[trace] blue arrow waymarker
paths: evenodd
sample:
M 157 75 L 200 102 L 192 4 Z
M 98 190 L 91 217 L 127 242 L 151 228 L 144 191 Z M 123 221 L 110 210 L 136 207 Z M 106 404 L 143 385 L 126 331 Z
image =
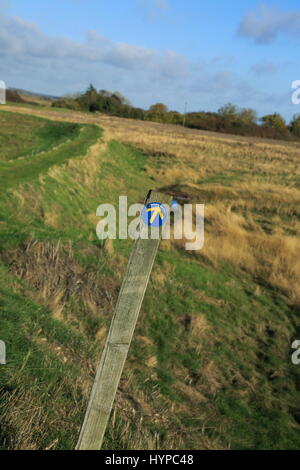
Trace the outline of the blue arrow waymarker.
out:
M 142 214 L 142 218 L 145 224 L 149 226 L 157 227 L 161 226 L 166 222 L 167 218 L 167 212 L 165 208 L 162 204 L 154 202 L 153 202 L 144 207 Z

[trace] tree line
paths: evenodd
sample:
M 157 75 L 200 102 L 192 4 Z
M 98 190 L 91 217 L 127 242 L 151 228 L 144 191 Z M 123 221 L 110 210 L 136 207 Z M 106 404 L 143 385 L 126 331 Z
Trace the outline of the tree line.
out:
M 150 121 L 180 125 L 196 129 L 201 129 L 211 131 L 258 137 L 291 140 L 298 140 L 300 137 L 300 115 L 295 115 L 290 123 L 286 123 L 283 117 L 278 113 L 270 114 L 259 118 L 257 112 L 250 108 L 240 108 L 230 103 L 223 106 L 216 112 L 208 112 L 202 111 L 183 114 L 176 111 L 169 110 L 165 104 L 161 103 L 156 103 L 146 110 L 132 106 L 128 100 L 119 92 L 112 92 L 105 90 L 96 91 L 98 90 L 91 84 L 85 92 L 74 95 L 69 95 L 52 103 L 52 107 L 66 108 L 80 111 L 99 112 L 121 117 Z

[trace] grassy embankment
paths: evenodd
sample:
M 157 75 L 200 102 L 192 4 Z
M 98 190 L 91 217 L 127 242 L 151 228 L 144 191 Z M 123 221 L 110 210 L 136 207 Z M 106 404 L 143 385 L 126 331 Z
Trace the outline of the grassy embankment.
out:
M 153 272 L 105 441 L 105 448 L 269 448 L 299 448 L 299 401 L 300 371 L 290 360 L 291 342 L 299 336 L 299 305 L 300 191 L 299 146 L 225 137 L 218 137 L 170 127 L 104 117 L 99 118 L 110 140 L 106 145 L 99 143 L 87 150 L 100 135 L 97 127 L 53 123 L 26 116 L 1 113 L 0 143 L 1 169 L 5 186 L 1 196 L 1 263 L 0 280 L 1 299 L 0 338 L 7 342 L 8 364 L 1 369 L 1 448 L 74 448 L 95 369 L 115 304 L 132 241 L 111 241 L 104 246 L 95 238 L 96 208 L 102 202 L 117 202 L 119 195 L 127 194 L 130 202 L 142 201 L 147 189 L 153 187 L 184 196 L 189 202 L 206 202 L 206 240 L 204 249 L 198 253 L 186 253 L 181 242 L 163 242 Z M 81 120 L 81 114 L 69 113 L 71 118 Z

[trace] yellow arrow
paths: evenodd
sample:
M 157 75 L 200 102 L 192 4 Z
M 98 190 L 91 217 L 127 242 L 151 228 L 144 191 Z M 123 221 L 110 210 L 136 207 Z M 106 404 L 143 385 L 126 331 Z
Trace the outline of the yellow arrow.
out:
M 152 216 L 150 220 L 150 224 L 152 224 L 158 215 L 159 215 L 162 220 L 163 220 L 164 216 L 163 215 L 160 207 L 155 207 L 147 209 L 147 212 L 153 212 Z

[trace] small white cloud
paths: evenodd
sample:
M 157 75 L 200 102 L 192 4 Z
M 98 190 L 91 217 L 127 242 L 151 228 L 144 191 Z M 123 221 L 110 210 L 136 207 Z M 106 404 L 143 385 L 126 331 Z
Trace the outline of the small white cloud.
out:
M 252 39 L 258 44 L 266 44 L 274 42 L 279 35 L 286 35 L 298 39 L 300 38 L 300 11 L 292 10 L 283 11 L 278 9 L 274 9 L 267 7 L 263 4 L 261 4 L 257 11 L 247 13 L 239 26 L 238 35 Z
M 119 43 L 115 44 L 111 44 L 109 51 L 105 54 L 104 59 L 105 62 L 115 66 L 128 69 L 134 67 L 145 67 L 145 66 L 149 60 L 155 59 L 155 55 L 156 55 L 154 50 L 144 48 L 124 43 Z

